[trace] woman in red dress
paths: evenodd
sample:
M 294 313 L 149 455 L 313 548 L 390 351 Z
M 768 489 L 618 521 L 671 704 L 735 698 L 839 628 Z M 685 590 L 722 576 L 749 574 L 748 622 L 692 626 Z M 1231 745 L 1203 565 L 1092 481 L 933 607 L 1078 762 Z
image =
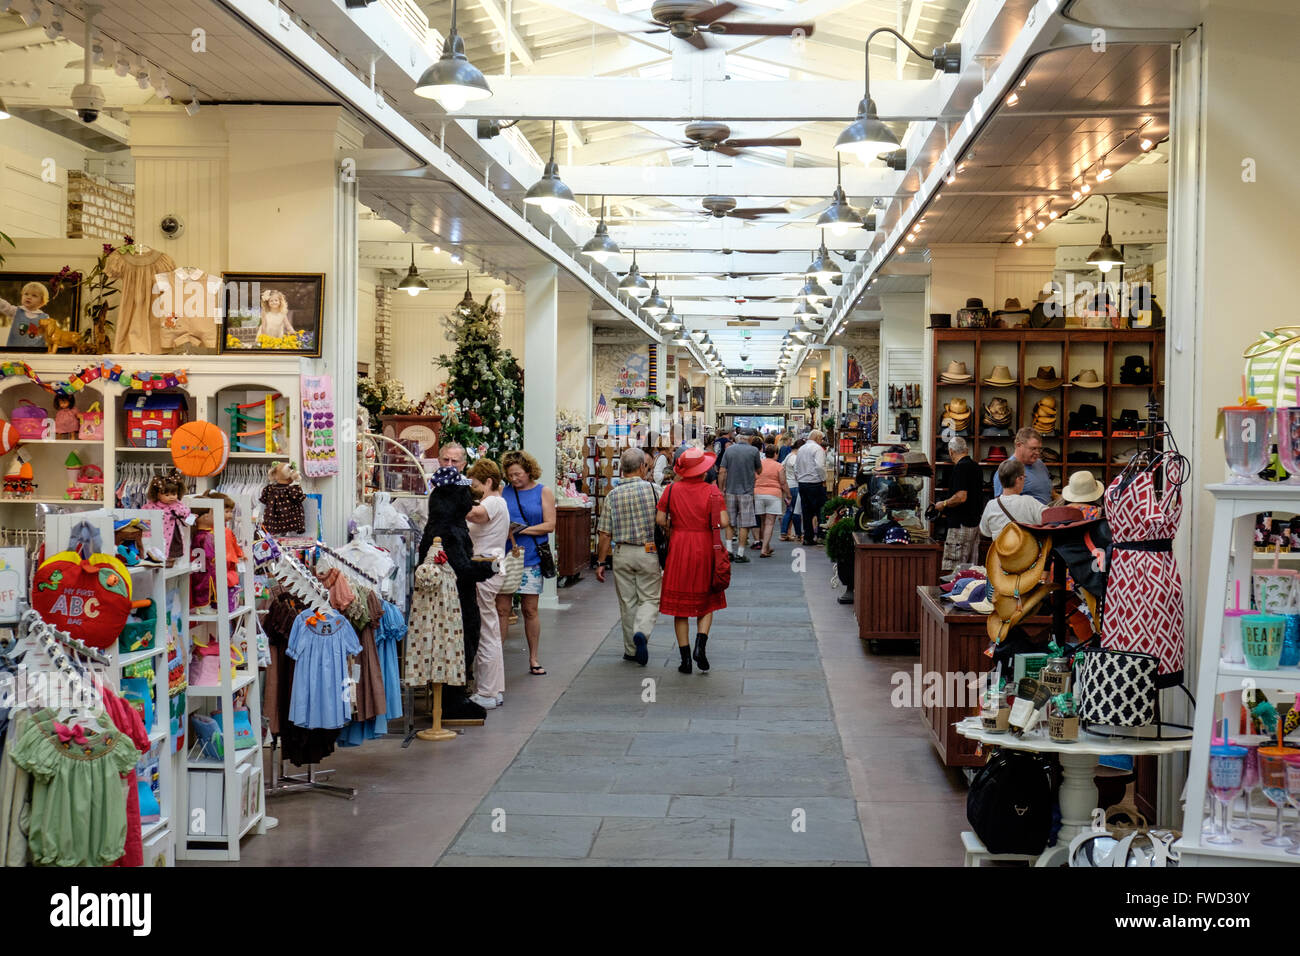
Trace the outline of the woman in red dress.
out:
M 725 592 L 712 590 L 714 545 L 721 543 L 717 529 L 721 528 L 724 540 L 729 532 L 729 521 L 723 496 L 716 486 L 705 482 L 704 476 L 714 464 L 716 456 L 697 448 L 689 448 L 680 454 L 673 468 L 678 478 L 664 492 L 658 504 L 657 523 L 670 532 L 670 545 L 661 589 L 660 612 L 673 616 L 681 661 L 679 672 L 692 673 L 692 656 L 689 641 L 689 618 L 697 617 L 697 634 L 693 658 L 702 672 L 710 669 L 705 648 L 714 610 L 726 608 Z

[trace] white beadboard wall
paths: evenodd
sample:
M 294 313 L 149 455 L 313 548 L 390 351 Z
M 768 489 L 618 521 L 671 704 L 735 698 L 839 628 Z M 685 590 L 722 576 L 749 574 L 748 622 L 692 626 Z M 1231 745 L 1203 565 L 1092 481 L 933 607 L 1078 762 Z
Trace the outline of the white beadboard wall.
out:
M 89 151 L 30 123 L 16 120 L 4 124 L 4 138 L 0 142 L 0 230 L 14 237 L 62 239 L 66 237 L 67 173 L 69 169 L 82 170 Z M 54 182 L 48 182 L 42 175 L 47 168 L 53 169 Z
M 395 297 L 393 313 L 394 332 L 393 343 L 393 377 L 405 383 L 407 397 L 417 400 L 427 391 L 431 391 L 446 379 L 446 371 L 433 365 L 433 358 L 454 352 L 454 344 L 448 341 L 441 323 L 441 317 L 450 313 L 461 299 L 464 289 L 449 292 L 431 291 L 412 297 L 403 295 Z M 502 324 L 502 346 L 509 349 L 522 364 L 524 331 L 523 294 L 515 292 L 506 292 L 507 311 Z M 369 349 L 373 352 L 373 324 Z M 483 295 L 476 292 L 476 298 L 482 302 Z
M 225 159 L 208 157 L 163 158 L 136 157 L 136 238 L 166 252 L 179 266 L 200 268 L 212 275 L 218 275 L 226 269 L 227 229 L 227 165 Z M 170 212 L 182 217 L 185 228 L 179 239 L 166 239 L 158 226 L 160 220 Z
M 1025 309 L 1033 308 L 1038 292 L 1053 278 L 1052 268 L 1004 268 L 1000 266 L 995 269 L 994 300 L 984 304 L 991 310 L 1002 309 L 1007 298 L 1017 298 Z

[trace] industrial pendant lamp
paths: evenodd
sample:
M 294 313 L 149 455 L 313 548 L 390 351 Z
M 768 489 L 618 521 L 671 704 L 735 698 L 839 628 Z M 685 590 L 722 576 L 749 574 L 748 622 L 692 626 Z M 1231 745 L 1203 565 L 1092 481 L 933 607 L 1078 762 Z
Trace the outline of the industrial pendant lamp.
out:
M 456 0 L 452 0 L 451 26 L 439 60 L 425 71 L 417 83 L 414 91 L 417 95 L 435 100 L 449 113 L 463 108 L 468 102 L 489 98 L 492 92 L 483 74 L 467 60 L 463 40 L 457 32 L 456 23 L 457 10 Z
M 654 285 L 648 298 L 645 299 L 642 305 L 642 309 L 648 314 L 656 317 L 665 313 L 668 311 L 668 303 L 660 296 L 657 284 L 657 276 L 656 276 Z
M 824 231 L 823 229 L 821 243 L 814 259 L 804 277 L 814 279 L 824 283 L 831 280 L 836 276 L 842 275 L 842 271 L 834 262 L 824 242 Z
M 675 313 L 670 299 L 668 309 L 659 323 L 662 329 L 668 332 L 676 332 L 683 328 L 683 324 Z
M 398 289 L 405 290 L 409 295 L 414 296 L 429 289 L 428 284 L 420 276 L 414 261 L 414 245 L 411 244 L 411 262 L 407 274 L 398 285 Z
M 1089 256 L 1086 261 L 1090 264 L 1096 266 L 1104 276 L 1115 266 L 1123 266 L 1125 261 L 1121 253 L 1114 247 L 1109 229 L 1109 197 L 1105 195 L 1106 203 L 1106 211 L 1105 228 L 1100 244 Z
M 826 291 L 818 282 L 816 278 L 808 278 L 798 294 L 802 298 L 809 304 L 814 304 L 822 300 L 830 298 Z
M 529 188 L 524 198 L 525 203 L 539 206 L 548 214 L 552 215 L 567 205 L 575 202 L 573 192 L 560 180 L 554 154 L 556 133 L 556 120 L 552 121 L 550 156 L 541 179 Z
M 470 274 L 467 269 L 466 278 L 466 289 L 461 301 L 457 304 L 457 309 L 462 312 L 468 312 L 476 309 L 476 303 L 472 295 L 470 287 Z
M 619 283 L 618 289 L 640 300 L 644 300 L 650 293 L 650 286 L 641 274 L 636 259 L 636 250 L 633 250 L 633 261 L 628 272 Z
M 604 219 L 605 209 L 603 196 L 601 206 L 601 216 L 594 236 L 586 242 L 582 248 L 581 252 L 602 264 L 606 264 L 616 257 L 621 256 L 621 250 L 609 235 Z
M 864 45 L 864 96 L 859 105 L 856 120 L 842 131 L 835 143 L 836 152 L 857 156 L 864 164 L 872 162 L 882 153 L 898 149 L 901 145 L 899 139 L 879 118 L 876 105 L 870 94 L 870 72 L 869 49 L 872 39 L 882 32 L 891 34 L 917 56 L 930 60 L 934 68 L 947 73 L 959 73 L 961 68 L 961 49 L 959 44 L 951 43 L 938 47 L 928 56 L 908 41 L 896 30 L 882 26 L 869 34 Z
M 831 204 L 821 215 L 817 221 L 818 226 L 829 227 L 834 235 L 843 236 L 851 229 L 862 226 L 862 216 L 849 204 L 842 186 L 842 179 L 840 158 L 837 153 L 837 185 L 833 194 Z
M 794 315 L 798 317 L 819 315 L 820 313 L 810 300 L 805 299 L 797 304 L 793 312 Z

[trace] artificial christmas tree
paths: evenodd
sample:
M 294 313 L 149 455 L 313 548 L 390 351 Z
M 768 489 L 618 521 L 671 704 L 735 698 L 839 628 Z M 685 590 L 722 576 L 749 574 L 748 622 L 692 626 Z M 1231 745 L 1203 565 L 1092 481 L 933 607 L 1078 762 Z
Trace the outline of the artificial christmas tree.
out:
M 500 321 L 504 308 L 504 299 L 496 296 L 484 306 L 474 302 L 467 287 L 465 297 L 452 313 L 441 320 L 456 348 L 454 354 L 437 358 L 435 363 L 448 371 L 448 389 L 460 411 L 455 424 L 444 424 L 443 441 L 457 441 L 465 447 L 470 459 L 484 456 L 499 460 L 504 451 L 522 448 L 523 412 L 523 372 L 511 352 L 501 347 Z

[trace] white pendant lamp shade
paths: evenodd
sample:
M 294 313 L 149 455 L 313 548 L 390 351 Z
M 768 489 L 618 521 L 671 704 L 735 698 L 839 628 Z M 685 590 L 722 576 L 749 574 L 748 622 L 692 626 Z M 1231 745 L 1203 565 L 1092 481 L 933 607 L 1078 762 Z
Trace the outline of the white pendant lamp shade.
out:
M 435 100 L 449 113 L 463 108 L 468 102 L 490 98 L 492 92 L 484 76 L 467 58 L 463 41 L 456 29 L 456 4 L 453 0 L 451 26 L 439 60 L 427 69 L 416 84 L 414 91 L 417 95 Z
M 550 157 L 544 168 L 542 177 L 527 190 L 524 199 L 525 203 L 538 206 L 549 215 L 553 215 L 565 207 L 574 203 L 575 199 L 572 192 L 559 177 L 559 169 L 554 157 L 556 121 L 552 121 Z

